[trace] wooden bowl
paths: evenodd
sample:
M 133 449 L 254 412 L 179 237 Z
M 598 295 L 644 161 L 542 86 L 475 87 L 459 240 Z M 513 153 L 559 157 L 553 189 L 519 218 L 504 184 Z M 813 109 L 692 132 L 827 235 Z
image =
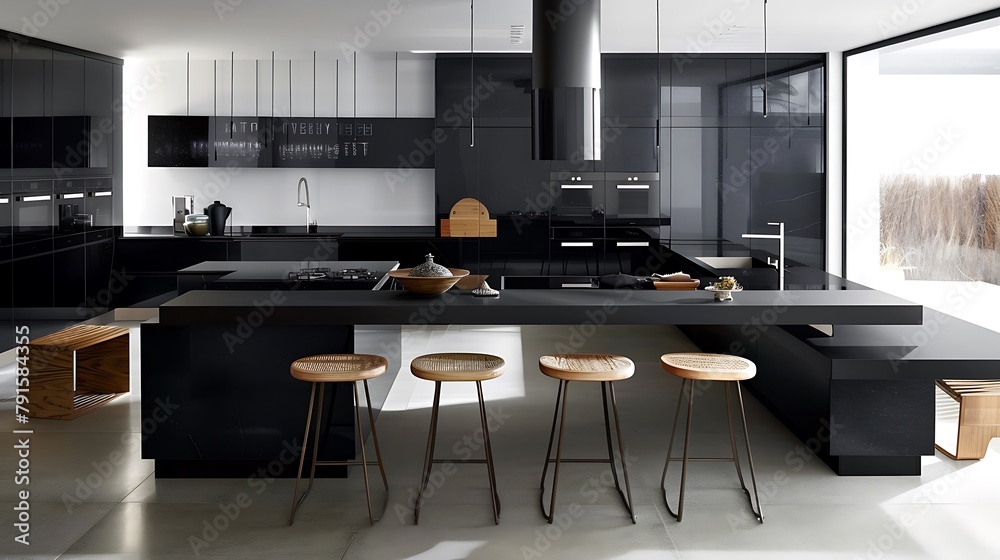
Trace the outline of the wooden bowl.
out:
M 459 280 L 469 275 L 469 271 L 464 269 L 452 268 L 447 269 L 452 273 L 452 276 L 437 276 L 431 277 L 409 276 L 410 268 L 393 270 L 389 272 L 389 276 L 396 280 L 407 290 L 413 293 L 427 295 L 435 295 L 440 294 L 446 291 L 456 284 Z
M 661 281 L 654 281 L 654 285 L 657 290 L 694 290 L 700 285 L 700 281 L 697 278 L 689 281 L 675 281 L 671 282 Z

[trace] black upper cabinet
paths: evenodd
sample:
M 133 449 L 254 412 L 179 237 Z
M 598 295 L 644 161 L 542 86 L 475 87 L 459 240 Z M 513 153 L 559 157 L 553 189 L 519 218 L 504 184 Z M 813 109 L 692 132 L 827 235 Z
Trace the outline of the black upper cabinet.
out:
M 85 81 L 86 77 L 86 60 L 83 56 L 57 51 L 52 51 L 52 114 L 56 116 L 82 116 L 87 114 Z
M 0 42 L 0 176 L 10 177 L 11 159 L 11 89 L 12 47 L 10 42 Z
M 658 115 L 658 96 L 659 78 L 658 59 L 654 56 L 630 56 L 604 55 L 603 60 L 603 84 L 604 118 L 627 117 L 645 118 L 649 120 L 644 126 L 655 126 Z
M 604 139 L 602 158 L 604 170 L 608 172 L 655 172 L 659 169 L 657 165 L 658 147 L 658 129 L 651 127 L 626 127 L 606 128 L 601 131 Z
M 89 150 L 88 175 L 107 174 L 111 172 L 113 148 L 115 136 L 113 102 L 116 97 L 114 86 L 114 65 L 109 62 L 88 58 L 85 63 L 85 114 L 88 118 L 87 122 L 89 141 Z
M 512 56 L 476 55 L 471 65 L 468 55 L 438 56 L 435 67 L 435 114 L 437 127 L 454 127 L 469 126 L 470 115 L 474 115 L 476 125 L 486 127 L 531 127 L 531 55 Z
M 13 129 L 12 134 L 13 144 L 12 167 L 18 170 L 17 175 L 50 175 L 53 134 L 52 126 L 52 49 L 26 44 L 19 44 L 12 58 L 12 103 Z

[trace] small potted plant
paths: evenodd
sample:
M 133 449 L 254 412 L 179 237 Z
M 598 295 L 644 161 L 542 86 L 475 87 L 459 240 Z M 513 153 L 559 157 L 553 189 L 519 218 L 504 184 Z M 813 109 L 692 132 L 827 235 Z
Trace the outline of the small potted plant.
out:
M 726 276 L 720 277 L 719 281 L 710 284 L 706 289 L 713 292 L 715 300 L 720 301 L 732 301 L 732 292 L 737 291 L 742 291 L 742 287 L 733 276 Z

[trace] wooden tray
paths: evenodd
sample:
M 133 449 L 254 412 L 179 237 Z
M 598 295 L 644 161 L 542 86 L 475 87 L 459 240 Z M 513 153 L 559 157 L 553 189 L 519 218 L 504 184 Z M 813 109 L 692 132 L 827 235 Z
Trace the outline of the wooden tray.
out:
M 657 290 L 696 290 L 700 284 L 700 280 L 694 279 L 690 281 L 679 281 L 675 282 L 659 281 L 653 281 L 654 285 Z

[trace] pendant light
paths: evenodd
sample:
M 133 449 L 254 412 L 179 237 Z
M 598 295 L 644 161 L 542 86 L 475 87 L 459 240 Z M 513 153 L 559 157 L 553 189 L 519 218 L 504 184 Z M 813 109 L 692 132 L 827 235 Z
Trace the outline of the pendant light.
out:
M 474 99 L 474 0 L 470 0 L 470 99 Z M 475 119 L 474 114 L 476 103 L 470 103 L 470 147 L 475 147 L 475 134 L 474 123 Z
M 565 0 L 533 0 L 532 19 L 532 158 L 536 160 L 601 160 L 600 138 L 601 114 L 600 106 L 601 74 L 601 0 L 573 0 L 574 9 L 569 15 L 563 15 Z
M 764 81 L 762 89 L 763 96 L 762 100 L 763 108 L 763 116 L 765 119 L 768 115 L 768 108 L 767 91 L 768 89 L 767 74 L 767 0 L 764 0 L 763 9 L 763 23 L 764 63 Z

